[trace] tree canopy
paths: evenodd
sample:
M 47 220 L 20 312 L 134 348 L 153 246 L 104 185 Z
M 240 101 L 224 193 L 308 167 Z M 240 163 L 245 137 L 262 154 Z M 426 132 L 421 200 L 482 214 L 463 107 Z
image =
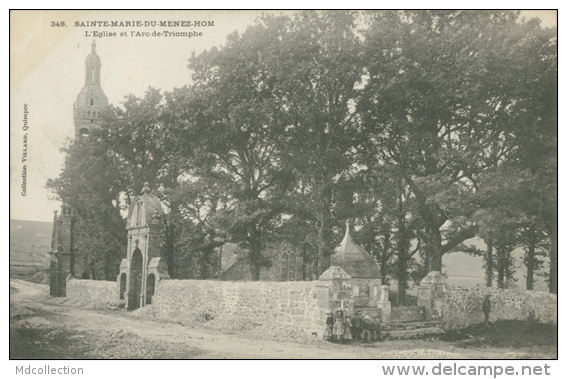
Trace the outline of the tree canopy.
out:
M 129 95 L 121 107 L 109 107 L 103 131 L 81 144 L 72 145 L 62 176 L 48 184 L 62 199 L 82 211 L 85 222 L 96 222 L 84 208 L 96 198 L 106 209 L 100 214 L 119 221 L 119 211 L 146 180 L 151 182 L 168 210 L 165 244 L 171 276 L 176 276 L 175 266 L 189 257 L 199 265 L 199 278 L 215 275 L 219 268 L 213 252 L 224 242 L 237 242 L 256 281 L 262 268 L 271 266 L 267 245 L 283 238 L 298 247 L 317 278 L 328 266 L 347 219 L 354 223 L 356 239 L 375 255 L 383 274 L 400 282 L 402 300 L 410 279 L 418 280 L 429 271 L 443 271 L 442 256 L 458 249 L 484 255 L 489 278 L 496 269 L 500 286 L 505 286 L 506 256 L 515 247 L 526 248 L 526 265 L 531 272 L 540 265 L 537 254 L 548 255 L 550 291 L 557 292 L 557 30 L 542 28 L 537 20 L 524 20 L 514 11 L 384 11 L 378 12 L 308 11 L 286 16 L 262 16 L 243 33 L 231 32 L 225 44 L 189 57 L 193 83 L 167 94 L 150 88 L 142 99 Z M 488 242 L 487 252 L 467 248 L 462 242 L 475 236 Z M 89 174 L 81 176 L 76 162 L 95 162 Z M 100 234 L 100 242 L 109 240 L 110 230 Z M 493 245 L 499 262 L 493 263 Z

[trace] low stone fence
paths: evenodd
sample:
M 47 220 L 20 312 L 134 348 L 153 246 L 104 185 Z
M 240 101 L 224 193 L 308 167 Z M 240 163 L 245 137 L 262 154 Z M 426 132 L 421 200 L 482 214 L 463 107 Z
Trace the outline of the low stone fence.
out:
M 399 306 L 395 307 L 391 307 L 391 320 L 398 322 L 402 322 L 421 321 L 425 319 L 424 311 L 423 307 L 409 306 Z
M 331 280 L 323 280 L 308 282 L 240 282 L 200 280 L 162 280 L 157 283 L 153 304 L 137 311 L 166 321 L 190 324 L 196 321 L 215 328 L 241 330 L 280 328 L 289 328 L 308 335 L 316 332 L 320 335 L 324 329 L 327 310 L 343 307 L 352 313 L 352 294 L 348 285 L 335 278 Z M 485 317 L 481 307 L 487 294 L 491 295 L 490 321 L 514 319 L 534 321 L 557 325 L 557 295 L 542 292 L 481 287 L 451 286 L 433 277 L 428 281 L 423 281 L 419 288 L 419 307 L 406 307 L 392 308 L 391 312 L 394 319 L 416 318 L 415 309 L 424 310 L 426 319 L 435 320 L 446 330 L 465 327 L 483 322 Z M 67 301 L 86 308 L 106 308 L 110 306 L 118 306 L 124 301 L 119 299 L 119 286 L 117 282 L 70 279 L 67 283 Z
M 486 295 L 490 294 L 491 309 L 489 321 L 504 320 L 531 320 L 548 324 L 557 324 L 557 295 L 536 291 L 491 288 L 478 286 L 474 287 L 448 285 L 444 283 L 440 272 L 430 272 L 421 282 L 418 288 L 418 305 L 424 307 L 427 320 L 434 320 L 442 324 L 445 329 L 460 328 L 483 322 L 484 318 L 482 307 Z
M 274 325 L 296 329 L 309 334 L 313 332 L 323 333 L 328 303 L 328 284 L 320 282 L 238 282 L 195 280 L 165 280 L 158 283 L 152 305 L 143 310 L 162 320 L 184 323 L 195 321 L 206 322 L 210 326 L 244 330 L 262 326 Z
M 66 284 L 66 297 L 69 301 L 86 308 L 106 308 L 109 306 L 117 306 L 124 301 L 119 300 L 119 287 L 117 282 L 107 281 L 84 280 L 76 279 L 69 279 Z
M 557 324 L 557 295 L 535 291 L 490 288 L 486 287 L 473 287 L 444 285 L 444 293 L 443 306 L 441 311 L 443 323 L 446 329 L 453 329 L 483 322 L 485 317 L 481 307 L 487 294 L 491 295 L 490 300 L 491 304 L 490 321 L 515 319 L 520 320 L 532 320 L 548 324 Z

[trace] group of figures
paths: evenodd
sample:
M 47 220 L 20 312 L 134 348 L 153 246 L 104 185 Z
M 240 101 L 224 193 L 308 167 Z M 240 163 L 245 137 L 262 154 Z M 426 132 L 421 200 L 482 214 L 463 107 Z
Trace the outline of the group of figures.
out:
M 334 315 L 332 311 L 327 312 L 326 327 L 324 335 L 324 339 L 331 342 L 348 344 L 351 340 L 358 341 L 369 342 L 380 341 L 381 337 L 381 321 L 376 315 L 373 320 L 368 315 L 361 317 L 361 311 L 356 311 L 353 317 L 344 314 L 344 310 L 338 309 Z

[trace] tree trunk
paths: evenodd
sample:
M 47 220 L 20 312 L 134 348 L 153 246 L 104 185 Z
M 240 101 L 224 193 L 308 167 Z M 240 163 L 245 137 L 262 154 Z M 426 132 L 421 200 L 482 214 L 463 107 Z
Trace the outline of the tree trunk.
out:
M 398 305 L 405 305 L 406 299 L 406 291 L 408 287 L 408 278 L 407 265 L 409 257 L 408 254 L 410 247 L 410 237 L 406 225 L 405 213 L 403 207 L 403 198 L 401 193 L 399 197 L 398 230 L 397 248 L 398 260 L 397 270 L 398 284 Z
M 165 239 L 163 256 L 165 257 L 168 268 L 168 274 L 172 279 L 176 278 L 174 269 L 175 265 L 174 254 L 176 234 L 176 227 L 173 218 L 176 213 L 178 209 L 177 205 L 172 203 L 170 212 L 166 219 L 167 223 L 165 230 L 164 237 Z
M 405 256 L 399 257 L 398 264 L 398 306 L 405 305 L 406 301 L 406 291 L 408 286 L 407 281 L 408 283 L 407 274 L 407 260 Z
M 307 253 L 306 250 L 306 245 L 302 243 L 301 258 L 302 256 L 301 273 L 301 279 L 302 281 L 306 281 L 306 276 L 305 261 Z
M 558 246 L 557 242 L 557 224 L 554 220 L 551 230 L 550 236 L 552 245 L 550 252 L 550 266 L 549 285 L 550 293 L 558 294 L 558 283 L 557 250 Z
M 486 286 L 488 287 L 492 287 L 493 279 L 494 264 L 493 257 L 493 242 L 492 238 L 488 238 L 486 242 L 487 243 L 486 258 L 485 256 L 486 264 Z
M 260 271 L 261 267 L 259 263 L 258 257 L 258 253 L 257 252 L 253 253 L 251 251 L 251 260 L 250 264 L 251 280 L 254 281 L 259 281 L 260 279 Z
M 249 243 L 249 264 L 251 275 L 251 281 L 260 281 L 260 272 L 262 265 L 262 253 L 261 234 L 259 230 L 254 226 L 249 226 L 249 234 L 250 236 L 248 241 Z
M 315 278 L 314 276 L 313 280 L 318 280 L 320 276 L 319 273 L 319 246 L 317 249 L 317 254 L 314 259 L 312 276 L 314 274 Z
M 442 272 L 442 260 L 441 239 L 441 235 L 440 231 L 437 227 L 436 229 L 430 229 L 430 242 L 429 240 L 430 247 L 429 251 L 431 255 L 429 261 L 429 272 L 433 271 L 437 271 Z
M 332 253 L 331 238 L 332 234 L 331 229 L 331 215 L 329 210 L 322 210 L 319 215 L 318 241 L 319 250 L 318 253 L 318 277 L 326 270 L 330 267 L 331 260 L 330 258 Z
M 384 244 L 383 249 L 380 256 L 380 262 L 381 284 L 386 286 L 387 282 L 387 257 L 389 256 L 390 244 L 390 234 L 388 230 L 384 230 Z
M 535 247 L 536 243 L 535 236 L 535 232 L 533 227 L 530 227 L 528 231 L 528 245 L 527 258 L 525 263 L 527 268 L 526 283 L 526 290 L 533 290 L 534 278 L 535 254 Z
M 398 305 L 405 305 L 408 276 L 407 270 L 408 252 L 410 245 L 408 231 L 406 225 L 406 220 L 403 201 L 403 188 L 402 181 L 399 181 L 398 211 L 398 227 L 397 250 L 398 259 L 397 264 L 398 292 Z
M 497 248 L 496 246 L 497 256 L 497 284 L 498 288 L 505 288 L 505 281 L 506 263 L 505 250 L 503 247 L 499 246 Z
M 424 243 L 423 252 L 424 250 L 424 258 L 423 256 L 424 261 L 424 265 L 428 274 L 429 270 L 430 272 L 430 267 L 431 267 L 430 263 L 432 254 L 431 251 L 431 245 L 428 243 Z
M 205 258 L 205 252 L 203 252 L 201 253 L 199 269 L 200 271 L 200 279 L 203 280 L 207 279 L 208 275 L 207 274 L 208 268 L 207 261 Z

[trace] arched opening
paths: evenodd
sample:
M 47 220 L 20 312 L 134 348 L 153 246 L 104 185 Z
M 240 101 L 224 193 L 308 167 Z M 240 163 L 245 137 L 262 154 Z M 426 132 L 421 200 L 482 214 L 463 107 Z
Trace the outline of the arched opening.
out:
M 122 273 L 120 277 L 120 300 L 124 300 L 125 298 L 124 293 L 125 295 L 126 289 L 126 273 Z
M 153 273 L 148 276 L 147 282 L 146 299 L 146 304 L 152 304 L 152 299 L 154 295 L 155 291 L 155 276 Z
M 132 255 L 131 266 L 130 290 L 132 305 L 129 305 L 129 308 L 139 308 L 141 304 L 140 303 L 140 296 L 142 293 L 142 282 L 143 260 L 142 254 L 140 249 L 136 248 Z

